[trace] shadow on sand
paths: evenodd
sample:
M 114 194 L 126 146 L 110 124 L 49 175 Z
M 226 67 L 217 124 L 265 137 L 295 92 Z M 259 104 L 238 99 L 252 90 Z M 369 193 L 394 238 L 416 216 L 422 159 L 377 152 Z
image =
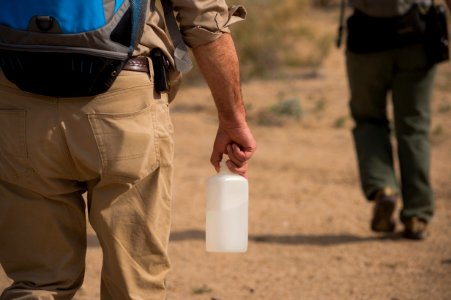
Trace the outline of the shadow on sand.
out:
M 300 234 L 296 235 L 275 235 L 271 234 L 255 235 L 249 235 L 249 241 L 257 243 L 279 244 L 290 245 L 301 245 L 324 246 L 332 246 L 336 245 L 356 243 L 387 240 L 388 241 L 395 241 L 402 240 L 401 234 L 393 233 L 395 234 L 385 235 L 359 236 L 348 234 L 303 235 Z M 189 230 L 171 232 L 170 241 L 175 242 L 191 240 L 205 240 L 205 231 L 194 229 Z M 87 243 L 88 247 L 100 247 L 99 243 L 95 235 L 87 235 Z
M 279 235 L 266 234 L 262 235 L 249 235 L 249 241 L 257 243 L 271 243 L 275 244 L 298 245 L 330 246 L 343 244 L 364 242 L 386 240 L 400 240 L 401 238 L 400 234 L 365 236 L 357 236 L 349 234 L 343 234 L 335 235 L 331 234 L 319 235 Z M 170 240 L 175 242 L 189 240 L 204 240 L 205 236 L 205 231 L 193 229 L 189 230 L 172 232 Z

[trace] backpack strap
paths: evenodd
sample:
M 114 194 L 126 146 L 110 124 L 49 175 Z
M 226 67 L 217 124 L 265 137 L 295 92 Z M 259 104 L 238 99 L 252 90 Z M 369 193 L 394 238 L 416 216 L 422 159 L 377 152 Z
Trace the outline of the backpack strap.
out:
M 137 46 L 140 40 L 144 30 L 144 26 L 146 19 L 147 13 L 150 5 L 149 0 L 130 0 L 130 5 L 132 12 L 132 22 L 131 43 L 129 49 L 129 56 L 131 56 L 135 47 Z
M 344 28 L 345 9 L 346 7 L 346 0 L 341 0 L 340 9 L 340 14 L 339 21 L 338 32 L 336 42 L 336 47 L 339 49 L 342 43 L 342 40 Z
M 160 0 L 163 8 L 165 19 L 169 33 L 172 39 L 175 49 L 175 54 L 174 52 L 175 60 L 175 65 L 177 70 L 183 73 L 186 73 L 192 69 L 192 63 L 189 54 L 188 49 L 184 41 L 173 12 L 172 4 L 171 0 Z

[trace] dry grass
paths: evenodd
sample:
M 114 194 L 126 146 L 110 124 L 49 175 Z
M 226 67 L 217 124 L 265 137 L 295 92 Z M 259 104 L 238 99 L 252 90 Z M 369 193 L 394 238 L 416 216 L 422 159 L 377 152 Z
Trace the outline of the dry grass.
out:
M 245 22 L 234 25 L 232 31 L 240 60 L 242 78 L 246 80 L 257 78 L 271 79 L 285 77 L 296 76 L 307 69 L 311 72 L 317 71 L 333 47 L 338 17 L 338 11 L 331 11 L 332 4 L 316 3 L 318 1 L 300 0 L 229 0 L 228 5 L 241 4 L 246 8 L 248 14 Z M 196 69 L 185 77 L 187 83 L 196 82 L 200 77 L 199 71 Z
M 303 68 L 318 68 L 326 57 L 333 44 L 333 36 L 330 31 L 318 30 L 318 22 L 324 22 L 322 18 L 316 19 L 321 12 L 318 8 L 314 9 L 311 1 L 301 0 L 268 0 L 250 1 L 238 0 L 231 2 L 245 5 L 248 15 L 246 22 L 233 28 L 234 38 L 237 45 L 244 77 L 274 78 L 285 74 L 287 70 Z

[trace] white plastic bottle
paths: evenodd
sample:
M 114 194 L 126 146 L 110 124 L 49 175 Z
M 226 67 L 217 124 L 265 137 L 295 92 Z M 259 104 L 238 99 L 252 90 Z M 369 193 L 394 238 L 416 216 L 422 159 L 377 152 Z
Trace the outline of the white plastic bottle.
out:
M 247 179 L 230 171 L 223 160 L 220 165 L 220 172 L 208 179 L 206 193 L 206 250 L 209 252 L 246 252 L 248 241 L 248 183 Z

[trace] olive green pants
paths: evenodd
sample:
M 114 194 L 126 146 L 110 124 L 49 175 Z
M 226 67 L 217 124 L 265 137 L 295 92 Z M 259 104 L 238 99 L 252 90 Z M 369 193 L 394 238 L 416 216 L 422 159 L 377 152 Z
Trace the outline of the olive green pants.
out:
M 371 200 L 374 193 L 378 188 L 389 187 L 399 191 L 394 167 L 393 152 L 394 145 L 391 139 L 391 129 L 394 129 L 400 174 L 400 187 L 403 204 L 400 218 L 404 223 L 406 219 L 416 216 L 427 221 L 431 219 L 434 209 L 433 195 L 429 179 L 430 157 L 429 128 L 430 124 L 430 102 L 434 76 L 436 68 L 430 66 L 427 62 L 423 44 L 417 44 L 406 47 L 387 51 L 365 54 L 357 54 L 347 51 L 346 60 L 348 77 L 351 97 L 350 104 L 351 113 L 355 123 L 353 134 L 357 155 L 362 188 L 367 198 Z M 392 126 L 387 114 L 387 99 L 390 92 L 392 97 L 394 126 Z
M 123 71 L 109 91 L 95 97 L 65 99 L 41 96 L 20 91 L 0 74 L 0 262 L 6 273 L 13 281 L 12 285 L 4 290 L 0 299 L 71 299 L 83 282 L 87 242 L 86 229 L 86 212 L 99 240 L 103 253 L 101 281 L 101 299 L 166 299 L 165 277 L 169 269 L 167 251 L 170 228 L 172 164 L 173 156 L 173 130 L 169 115 L 167 96 L 154 93 L 153 84 L 148 73 Z M 87 191 L 87 202 L 81 195 Z

